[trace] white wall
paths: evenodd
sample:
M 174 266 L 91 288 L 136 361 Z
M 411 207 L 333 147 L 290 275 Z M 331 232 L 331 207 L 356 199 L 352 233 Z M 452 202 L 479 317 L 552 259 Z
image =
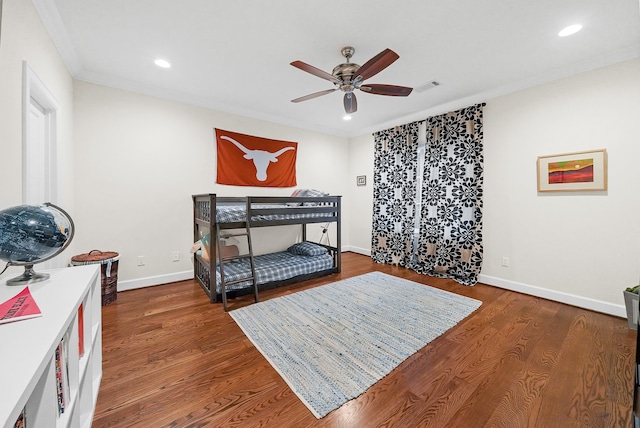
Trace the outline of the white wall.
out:
M 484 262 L 480 281 L 486 283 L 624 317 L 622 289 L 638 283 L 640 274 L 640 171 L 636 164 L 640 156 L 640 130 L 637 125 L 640 115 L 640 60 L 633 60 L 488 100 L 484 112 L 485 189 L 484 198 Z M 540 156 L 603 148 L 608 151 L 609 190 L 605 192 L 538 193 L 536 183 L 536 159 Z M 372 196 L 369 190 L 352 196 L 360 200 L 348 226 L 351 230 L 351 247 L 369 253 Z M 371 175 L 373 170 L 373 136 L 367 135 L 351 140 L 351 171 Z M 501 267 L 502 256 L 509 258 L 509 267 Z
M 350 223 L 345 225 L 350 231 L 349 249 L 354 252 L 371 255 L 371 232 L 373 197 L 373 187 L 374 145 L 374 137 L 370 134 L 350 139 L 350 159 L 348 183 L 350 188 L 349 207 L 352 214 Z M 366 175 L 366 186 L 357 186 L 355 178 L 360 175 Z
M 23 0 L 5 0 L 3 4 L 2 19 L 2 35 L 0 43 L 0 180 L 2 184 L 0 192 L 0 209 L 22 204 L 22 78 L 23 60 L 27 63 L 60 104 L 60 122 L 58 148 L 58 174 L 59 192 L 58 204 L 75 218 L 73 187 L 73 81 L 31 2 Z M 75 242 L 61 255 L 68 261 L 73 254 Z M 13 276 L 23 268 L 10 268 L 4 276 Z
M 75 122 L 76 160 L 77 230 L 76 241 L 82 253 L 94 249 L 117 251 L 121 255 L 119 270 L 119 289 L 160 283 L 192 276 L 192 264 L 188 252 L 193 242 L 193 220 L 191 194 L 214 193 L 225 196 L 270 195 L 290 195 L 294 188 L 263 188 L 216 185 L 216 156 L 213 127 L 268 138 L 298 142 L 297 169 L 298 188 L 313 188 L 329 192 L 334 195 L 345 195 L 347 191 L 349 145 L 346 139 L 316 133 L 256 120 L 88 83 L 75 81 Z M 286 248 L 298 234 L 299 228 L 269 228 L 253 232 L 256 253 Z M 171 255 L 175 251 L 181 252 L 181 262 L 171 262 Z M 137 257 L 145 255 L 145 266 L 137 267 Z M 346 206 L 342 215 L 347 220 L 349 210 Z M 348 231 L 342 235 L 348 240 Z
M 640 60 L 633 60 L 586 73 L 488 101 L 485 111 L 485 261 L 482 272 L 484 281 L 619 315 L 624 315 L 622 289 L 638 283 L 640 274 L 640 168 L 636 165 L 640 155 L 640 131 L 637 124 L 640 114 Z M 536 193 L 536 159 L 540 156 L 604 148 L 608 154 L 608 192 Z M 500 265 L 502 255 L 510 258 L 510 265 L 507 269 Z

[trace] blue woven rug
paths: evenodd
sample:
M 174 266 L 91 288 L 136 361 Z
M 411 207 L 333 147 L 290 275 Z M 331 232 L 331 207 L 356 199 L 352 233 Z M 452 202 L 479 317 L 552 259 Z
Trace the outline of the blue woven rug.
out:
M 458 323 L 481 305 L 480 301 L 378 272 L 373 272 L 326 285 L 284 296 L 231 311 L 230 315 L 258 349 L 317 418 L 323 417 L 346 402 L 360 395 L 414 353 Z

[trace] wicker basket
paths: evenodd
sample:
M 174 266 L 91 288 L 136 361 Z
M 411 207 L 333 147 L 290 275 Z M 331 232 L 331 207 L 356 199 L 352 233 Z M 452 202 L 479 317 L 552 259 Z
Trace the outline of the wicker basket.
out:
M 118 266 L 119 254 L 116 252 L 104 252 L 97 250 L 93 250 L 88 253 L 73 256 L 70 263 L 74 266 L 101 263 L 101 279 L 102 301 L 102 306 L 106 306 L 117 299 L 117 288 Z

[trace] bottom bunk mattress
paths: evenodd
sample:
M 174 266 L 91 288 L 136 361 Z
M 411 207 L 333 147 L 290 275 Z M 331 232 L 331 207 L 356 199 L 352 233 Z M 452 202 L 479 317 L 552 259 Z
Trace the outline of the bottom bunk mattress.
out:
M 295 254 L 289 251 L 285 251 L 254 256 L 254 261 L 257 285 L 264 284 L 269 282 L 286 280 L 301 275 L 309 274 L 330 269 L 334 267 L 333 257 L 325 251 L 324 254 L 314 255 L 303 255 Z M 241 259 L 230 262 L 224 264 L 225 282 L 229 282 L 250 276 L 250 263 L 248 259 Z M 233 284 L 226 287 L 227 291 L 242 289 L 253 286 L 250 281 Z M 216 292 L 221 294 L 221 277 L 218 265 L 216 268 Z

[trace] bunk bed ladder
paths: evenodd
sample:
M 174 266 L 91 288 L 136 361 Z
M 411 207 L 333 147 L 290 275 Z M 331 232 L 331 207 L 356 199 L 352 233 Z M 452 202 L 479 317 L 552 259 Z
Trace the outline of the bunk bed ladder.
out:
M 251 236 L 249 223 L 247 221 L 244 232 L 232 233 L 222 232 L 218 223 L 216 226 L 216 238 L 217 252 L 219 263 L 221 282 L 221 295 L 225 312 L 228 311 L 227 304 L 226 286 L 238 283 L 251 281 L 254 291 L 254 296 L 256 304 L 259 301 L 258 296 L 258 288 L 256 278 L 253 252 Z M 249 259 L 250 265 L 250 272 L 249 276 L 231 281 L 226 281 L 224 273 L 224 264 L 234 260 L 238 260 L 241 259 Z M 221 252 L 222 246 L 220 240 L 231 237 L 239 237 L 241 236 L 246 236 L 248 247 L 248 253 L 231 256 L 227 256 L 223 257 Z

